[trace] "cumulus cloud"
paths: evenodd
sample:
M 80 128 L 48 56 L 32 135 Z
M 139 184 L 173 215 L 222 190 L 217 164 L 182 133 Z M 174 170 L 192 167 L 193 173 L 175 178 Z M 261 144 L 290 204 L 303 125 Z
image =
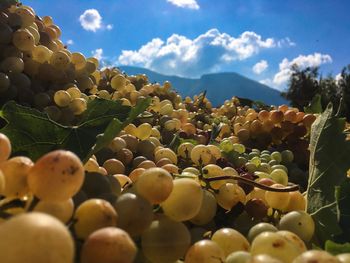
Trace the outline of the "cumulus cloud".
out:
M 104 25 L 102 19 L 102 17 L 98 11 L 99 10 L 93 9 L 90 9 L 86 10 L 80 15 L 79 20 L 81 25 L 85 30 L 90 31 L 96 32 L 98 30 L 105 29 L 109 30 L 113 29 L 113 25 L 112 24 Z
M 226 33 L 222 33 L 217 29 L 211 29 L 205 33 L 200 35 L 194 39 L 190 39 L 182 35 L 174 34 L 165 40 L 158 38 L 153 39 L 137 50 L 123 50 L 118 59 L 118 63 L 124 65 L 129 65 L 140 66 L 155 70 L 159 72 L 169 74 L 169 73 L 184 76 L 200 76 L 201 74 L 220 70 L 220 67 L 226 64 L 247 59 L 257 54 L 264 49 L 268 49 L 277 47 L 277 41 L 272 38 L 263 39 L 260 35 L 254 32 L 247 31 L 236 37 L 231 36 Z
M 287 37 L 282 39 L 278 41 L 277 42 L 277 46 L 280 47 L 291 47 L 296 46 L 296 43 L 292 41 L 291 40 L 289 37 Z
M 94 57 L 99 60 L 102 60 L 104 58 L 103 55 L 103 49 L 101 48 L 99 48 L 91 52 L 93 56 Z
M 260 74 L 265 71 L 268 67 L 268 62 L 265 60 L 261 60 L 261 61 L 255 64 L 252 69 L 255 74 Z
M 168 0 L 166 1 L 176 6 L 183 8 L 185 8 L 197 10 L 200 8 L 196 0 Z
M 287 83 L 292 73 L 292 72 L 291 68 L 294 64 L 298 66 L 299 68 L 304 69 L 308 67 L 317 67 L 323 64 L 330 63 L 332 63 L 332 59 L 330 55 L 326 54 L 316 53 L 308 55 L 300 55 L 292 60 L 290 61 L 286 58 L 285 57 L 279 65 L 279 72 L 275 75 L 273 79 L 273 83 L 278 86 L 281 86 Z

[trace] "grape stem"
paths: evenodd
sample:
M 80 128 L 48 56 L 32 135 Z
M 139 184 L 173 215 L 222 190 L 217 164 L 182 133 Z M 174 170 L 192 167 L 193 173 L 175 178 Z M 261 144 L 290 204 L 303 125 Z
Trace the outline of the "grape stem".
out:
M 201 179 L 209 182 L 214 181 L 224 180 L 231 179 L 245 183 L 259 188 L 267 191 L 276 192 L 289 192 L 298 191 L 299 189 L 299 185 L 294 184 L 290 184 L 286 187 L 282 188 L 276 188 L 261 184 L 252 180 L 239 176 L 232 176 L 226 175 L 228 176 L 220 176 L 208 178 L 203 178 Z

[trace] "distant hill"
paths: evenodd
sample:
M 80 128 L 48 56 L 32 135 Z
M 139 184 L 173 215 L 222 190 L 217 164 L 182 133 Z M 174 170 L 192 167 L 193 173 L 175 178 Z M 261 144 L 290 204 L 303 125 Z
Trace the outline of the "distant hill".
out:
M 261 101 L 267 104 L 278 105 L 288 103 L 280 94 L 280 92 L 265 85 L 236 73 L 222 73 L 206 74 L 197 79 L 184 78 L 176 76 L 171 76 L 165 75 L 143 68 L 127 66 L 118 67 L 129 75 L 146 74 L 151 82 L 157 82 L 162 83 L 167 80 L 171 82 L 172 86 L 183 96 L 192 96 L 200 93 L 205 90 L 207 91 L 207 96 L 214 106 L 222 104 L 225 100 L 235 96 Z

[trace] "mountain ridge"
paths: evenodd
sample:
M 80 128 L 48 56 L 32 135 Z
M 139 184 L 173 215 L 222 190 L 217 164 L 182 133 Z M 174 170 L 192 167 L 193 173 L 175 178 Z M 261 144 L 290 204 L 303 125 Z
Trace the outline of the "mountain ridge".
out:
M 118 68 L 129 75 L 146 74 L 150 82 L 158 82 L 161 84 L 166 80 L 170 81 L 175 90 L 184 97 L 188 96 L 192 97 L 197 94 L 197 95 L 205 90 L 207 91 L 207 96 L 214 106 L 223 104 L 225 100 L 232 98 L 234 96 L 251 99 L 252 100 L 261 101 L 266 104 L 276 105 L 287 104 L 289 103 L 282 97 L 280 92 L 265 85 L 235 72 L 224 72 L 203 74 L 200 78 L 186 78 L 173 75 L 165 75 L 145 68 L 129 66 L 119 66 Z

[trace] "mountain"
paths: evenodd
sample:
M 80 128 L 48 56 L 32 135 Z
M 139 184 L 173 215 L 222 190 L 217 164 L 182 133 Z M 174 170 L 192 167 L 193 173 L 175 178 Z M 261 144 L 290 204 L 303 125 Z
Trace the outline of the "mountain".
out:
M 203 75 L 198 79 L 185 78 L 176 76 L 171 76 L 165 75 L 143 68 L 128 66 L 119 66 L 120 69 L 129 75 L 146 74 L 150 82 L 158 82 L 162 84 L 166 80 L 170 81 L 175 90 L 179 92 L 183 97 L 197 95 L 206 90 L 208 99 L 212 102 L 213 105 L 221 105 L 225 100 L 229 99 L 233 96 L 254 100 L 261 101 L 267 104 L 276 105 L 286 104 L 288 103 L 280 94 L 280 92 L 265 85 L 236 73 L 231 72 L 225 73 L 216 73 Z

